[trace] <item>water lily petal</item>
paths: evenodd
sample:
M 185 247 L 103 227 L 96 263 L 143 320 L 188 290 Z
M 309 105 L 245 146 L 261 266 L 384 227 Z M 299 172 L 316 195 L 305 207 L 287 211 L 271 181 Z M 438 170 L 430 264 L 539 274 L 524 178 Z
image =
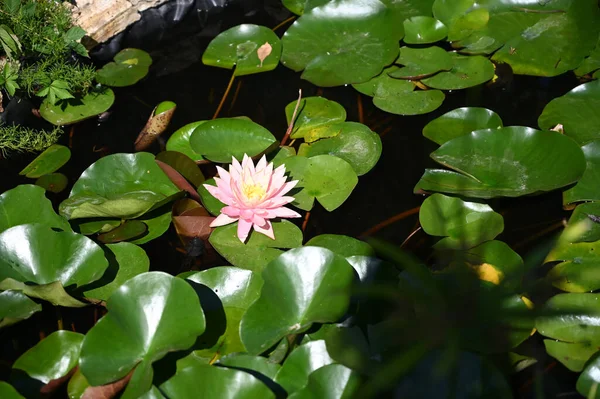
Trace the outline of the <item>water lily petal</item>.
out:
M 238 225 L 237 231 L 237 235 L 240 241 L 243 243 L 245 242 L 249 234 L 250 230 L 252 226 L 252 223 L 242 219 L 240 219 Z
M 259 161 L 256 166 L 256 172 L 262 172 L 262 170 L 266 168 L 267 164 L 266 155 L 263 155 Z
M 240 214 L 240 210 L 238 207 L 230 206 L 226 206 L 221 209 L 221 213 L 236 219 L 239 218 Z
M 219 187 L 217 187 L 210 185 L 204 184 L 203 186 L 206 188 L 208 192 L 220 201 L 226 204 L 227 205 L 232 205 L 232 197 L 223 192 Z
M 302 216 L 298 213 L 288 208 L 284 207 L 280 207 L 272 210 L 269 210 L 269 214 L 268 218 L 273 218 L 277 217 L 284 218 L 297 218 Z
M 283 196 L 281 197 L 276 197 L 266 201 L 260 205 L 260 209 L 271 209 L 279 207 L 285 205 L 294 201 L 294 197 L 288 196 Z
M 273 228 L 271 222 L 268 220 L 266 220 L 264 225 L 261 226 L 254 224 L 254 230 L 258 232 L 267 236 L 272 239 L 275 239 Z
M 209 226 L 212 227 L 217 227 L 226 225 L 234 222 L 238 220 L 237 218 L 233 218 L 228 216 L 225 214 L 221 213 L 220 215 L 213 220 Z

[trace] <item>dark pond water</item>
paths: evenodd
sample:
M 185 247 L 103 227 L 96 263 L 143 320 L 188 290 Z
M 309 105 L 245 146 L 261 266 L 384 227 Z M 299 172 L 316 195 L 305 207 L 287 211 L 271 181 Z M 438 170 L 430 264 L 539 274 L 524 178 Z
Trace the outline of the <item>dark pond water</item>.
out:
M 95 118 L 75 126 L 72 141 L 72 158 L 62 170 L 73 183 L 85 168 L 107 153 L 133 152 L 133 143 L 156 103 L 167 100 L 175 101 L 177 109 L 164 138 L 187 123 L 211 118 L 230 78 L 230 71 L 205 66 L 199 61 L 209 41 L 219 32 L 243 22 L 274 27 L 289 16 L 278 0 L 233 2 L 225 8 L 219 1 L 176 1 L 158 9 L 144 12 L 142 20 L 112 42 L 97 49 L 93 58 L 100 66 L 121 48 L 136 47 L 149 51 L 154 61 L 149 77 L 132 87 L 116 89 L 116 101 L 107 120 L 100 122 Z M 313 211 L 306 232 L 307 238 L 324 232 L 358 236 L 395 216 L 420 205 L 423 198 L 411 192 L 426 167 L 435 167 L 428 154 L 438 146 L 423 137 L 420 130 L 432 119 L 455 108 L 465 106 L 482 106 L 497 112 L 506 125 L 521 125 L 537 127 L 537 119 L 545 105 L 552 99 L 564 94 L 579 83 L 569 74 L 550 79 L 516 76 L 506 70 L 497 84 L 449 93 L 442 107 L 427 115 L 405 117 L 388 114 L 375 108 L 368 97 L 362 96 L 364 123 L 382 135 L 383 153 L 377 166 L 360 180 L 350 199 L 331 214 L 318 207 Z M 349 121 L 359 121 L 359 96 L 352 87 L 320 88 L 300 79 L 300 74 L 279 66 L 274 72 L 243 77 L 238 80 L 220 116 L 246 115 L 281 138 L 286 128 L 284 106 L 297 98 L 298 88 L 302 88 L 304 97 L 319 95 L 338 102 L 346 108 Z M 561 208 L 561 196 L 559 192 L 518 199 L 495 199 L 490 204 L 505 215 L 505 232 L 500 238 L 521 252 L 531 246 L 530 238 L 567 215 Z M 182 260 L 182 255 L 174 250 L 176 237 L 172 228 L 166 235 L 144 246 L 150 257 L 152 269 L 174 272 Z M 0 192 L 33 181 L 18 176 L 18 171 L 35 156 L 27 155 L 0 160 L 3 178 L 0 182 Z M 414 214 L 378 230 L 374 235 L 398 244 L 402 243 L 415 227 L 418 217 Z M 52 332 L 55 328 L 56 313 L 49 307 L 21 325 L 20 329 L 35 341 L 40 331 Z M 65 329 L 71 322 L 88 324 L 94 322 L 88 310 L 74 310 L 64 316 Z M 9 365 L 25 348 L 5 342 L 3 346 L 4 375 Z M 573 378 L 558 367 L 560 378 L 551 382 L 558 392 L 573 391 Z M 425 235 L 415 234 L 407 248 L 427 255 L 429 243 Z M 56 205 L 67 196 L 66 192 L 53 197 Z M 519 397 L 529 397 L 533 392 L 525 390 Z M 61 142 L 68 143 L 69 127 Z M 545 383 L 553 379 L 549 371 Z

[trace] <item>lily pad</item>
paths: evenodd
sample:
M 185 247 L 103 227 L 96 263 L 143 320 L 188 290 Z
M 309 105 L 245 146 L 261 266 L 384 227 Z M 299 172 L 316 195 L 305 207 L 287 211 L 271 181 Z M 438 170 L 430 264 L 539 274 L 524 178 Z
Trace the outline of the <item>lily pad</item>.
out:
M 563 192 L 563 204 L 566 205 L 578 202 L 595 201 L 600 200 L 600 190 L 598 190 L 598 186 L 600 183 L 600 140 L 595 140 L 581 147 L 586 160 L 586 168 L 582 176 L 579 180 L 576 185 Z
M 222 32 L 210 42 L 202 57 L 202 62 L 206 65 L 230 69 L 235 67 L 234 74 L 238 76 L 270 71 L 277 67 L 281 54 L 281 42 L 275 33 L 267 27 L 250 24 L 242 24 Z
M 600 223 L 598 223 L 596 217 L 600 217 L 600 202 L 591 202 L 577 205 L 568 222 L 567 227 L 564 231 L 561 238 L 569 242 L 592 242 L 600 240 Z M 571 231 L 575 231 L 574 235 L 570 234 Z M 568 239 L 566 236 L 568 234 Z
M 86 95 L 79 99 L 68 99 L 52 104 L 46 99 L 42 103 L 39 110 L 42 117 L 49 122 L 55 125 L 60 126 L 73 124 L 98 115 L 106 111 L 112 106 L 115 97 L 113 92 L 110 88 L 105 87 L 91 91 Z
M 206 122 L 207 121 L 200 121 L 187 124 L 177 130 L 171 135 L 166 144 L 166 151 L 176 151 L 184 154 L 196 162 L 204 160 L 201 154 L 198 153 L 193 150 L 190 143 L 190 138 L 195 128 Z
M 54 144 L 44 151 L 22 170 L 18 173 L 29 178 L 37 178 L 54 172 L 64 165 L 70 159 L 71 153 L 70 149 L 65 146 Z
M 589 360 L 586 366 L 580 375 L 577 381 L 576 386 L 577 391 L 588 399 L 596 399 L 600 398 L 597 388 L 600 383 L 600 379 L 597 373 L 598 367 L 600 363 L 600 355 L 596 354 L 591 360 Z
M 4 381 L 0 381 L 0 395 L 2 398 L 9 399 L 25 399 L 15 388 L 6 382 Z
M 504 126 L 498 114 L 486 108 L 470 107 L 463 107 L 450 111 L 428 123 L 423 129 L 424 136 L 440 145 L 457 137 L 465 135 L 478 130 L 500 128 Z
M 462 56 L 455 53 L 451 53 L 453 60 L 453 68 L 449 71 L 442 71 L 433 76 L 421 80 L 423 84 L 435 89 L 448 90 L 462 89 L 478 85 L 486 82 L 493 78 L 495 72 L 493 64 L 486 57 L 480 56 Z
M 445 94 L 439 90 L 419 90 L 401 94 L 403 95 L 382 97 L 377 96 L 372 100 L 375 106 L 384 111 L 399 115 L 418 115 L 431 112 L 440 107 L 445 98 Z
M 249 238 L 245 244 L 241 242 L 237 236 L 237 223 L 216 228 L 211 235 L 209 239 L 210 244 L 214 247 L 217 252 L 232 264 L 238 267 L 251 270 L 259 273 L 268 263 L 284 252 L 280 248 L 294 248 L 302 246 L 302 231 L 294 224 L 286 220 L 280 220 L 272 223 L 274 231 L 275 241 L 268 237 L 253 230 L 250 234 Z
M 0 232 L 14 226 L 31 223 L 39 223 L 51 227 L 67 231 L 71 231 L 71 227 L 65 218 L 55 213 L 51 202 L 46 198 L 44 190 L 39 186 L 29 185 L 20 185 L 3 193 L 0 197 Z
M 249 355 L 244 353 L 233 353 L 220 358 L 216 365 L 247 371 L 256 376 L 254 372 L 259 373 L 263 376 L 273 380 L 281 367 L 278 363 L 272 363 L 265 357 Z
M 370 130 L 367 126 L 354 122 L 343 122 L 338 124 L 332 125 L 333 129 L 339 131 L 338 135 L 334 137 L 320 140 L 310 146 L 306 156 L 310 157 L 327 154 L 336 156 L 348 162 L 354 169 L 358 176 L 364 175 L 372 169 L 376 164 L 381 154 L 382 150 L 381 140 L 379 135 Z
M 152 59 L 148 53 L 142 50 L 133 48 L 127 48 L 118 52 L 115 56 L 113 62 L 109 62 L 96 72 L 96 80 L 101 84 L 114 87 L 124 87 L 132 85 L 136 83 L 148 74 L 149 68 L 152 63 Z
M 255 301 L 244 315 L 240 327 L 240 337 L 249 354 L 260 354 L 275 344 L 286 335 L 304 332 L 315 322 L 325 323 L 334 322 L 343 316 L 349 305 L 351 288 L 354 277 L 354 269 L 345 259 L 324 248 L 312 247 L 304 247 L 290 250 L 271 262 L 262 272 L 264 283 L 259 299 Z M 307 283 L 298 284 L 299 281 Z
M 147 367 L 153 362 L 164 357 L 167 352 L 189 348 L 204 330 L 205 326 L 204 316 L 197 296 L 193 289 L 183 280 L 161 272 L 149 272 L 137 276 L 127 281 L 114 292 L 105 304 L 109 312 L 86 334 L 81 350 L 80 369 L 91 385 L 103 385 L 117 380 L 125 376 L 139 363 L 144 363 Z
M 161 236 L 169 229 L 172 219 L 171 207 L 167 204 L 150 212 L 143 215 L 135 220 L 143 222 L 147 226 L 148 230 L 147 233 L 139 238 L 129 241 L 130 243 L 138 245 L 144 244 Z
M 448 71 L 452 69 L 453 65 L 453 59 L 448 52 L 439 47 L 433 46 L 422 48 L 400 47 L 400 57 L 394 63 L 404 67 L 393 70 L 387 74 L 394 78 L 417 80 L 424 78 L 440 71 Z
M 363 94 L 373 97 L 377 96 L 381 97 L 400 96 L 413 91 L 415 87 L 413 83 L 405 80 L 391 78 L 400 68 L 394 65 L 383 70 L 382 73 L 365 82 L 352 85 L 356 90 Z
M 324 340 L 316 340 L 305 344 L 293 350 L 287 358 L 279 371 L 275 377 L 275 381 L 283 387 L 288 394 L 292 394 L 306 385 L 312 372 L 324 366 L 334 363 L 334 360 L 328 355 L 326 344 Z
M 416 16 L 406 20 L 403 22 L 405 34 L 403 41 L 408 44 L 424 44 L 433 43 L 442 40 L 447 36 L 448 28 L 440 21 L 428 16 Z
M 68 183 L 68 178 L 64 174 L 60 173 L 53 173 L 44 175 L 39 178 L 35 181 L 35 185 L 39 186 L 43 188 L 47 191 L 55 193 L 59 193 L 63 191 L 67 187 Z
M 143 222 L 135 220 L 129 220 L 124 222 L 124 223 L 108 232 L 98 235 L 98 240 L 103 243 L 116 243 L 129 240 L 134 239 L 141 236 L 147 232 L 148 228 Z
M 429 197 L 423 202 L 419 214 L 420 223 L 424 231 L 429 235 L 445 237 L 436 243 L 434 248 L 439 249 L 462 248 L 470 248 L 488 240 L 492 240 L 504 230 L 504 224 L 502 216 L 494 211 L 491 207 L 484 203 L 470 202 L 436 193 Z
M 294 139 L 299 138 L 304 138 L 306 142 L 310 142 L 337 134 L 339 130 L 329 128 L 333 125 L 346 120 L 346 112 L 343 106 L 334 101 L 328 100 L 322 97 L 310 97 L 301 99 L 294 122 L 294 126 L 292 131 L 290 137 Z M 288 104 L 285 108 L 286 118 L 289 126 L 297 103 L 297 100 Z
M 251 157 L 258 155 L 272 145 L 276 140 L 274 136 L 266 129 L 256 123 L 249 120 L 234 118 L 223 118 L 209 121 L 208 121 L 195 128 L 190 138 L 190 143 L 194 151 L 201 154 L 205 158 L 215 162 L 230 163 L 233 156 L 240 161 L 245 153 Z
M 600 125 L 600 116 L 597 111 L 600 107 L 600 80 L 595 80 L 578 86 L 563 96 L 555 99 L 549 102 L 544 109 L 538 120 L 539 126 L 543 129 L 550 129 L 558 124 L 562 124 L 564 129 L 564 134 L 571 137 L 581 145 L 584 145 L 595 140 L 600 139 L 600 132 L 598 128 Z
M 474 197 L 485 198 L 500 196 L 514 197 L 538 192 L 549 191 L 573 183 L 581 177 L 585 168 L 585 159 L 581 150 L 573 140 L 557 132 L 549 131 L 539 131 L 524 127 L 506 127 L 498 129 L 488 129 L 480 130 L 452 139 L 431 154 L 432 159 L 459 172 L 427 170 L 415 188 L 415 192 L 421 190 L 440 191 Z
M 100 159 L 86 169 L 74 185 L 68 199 L 62 202 L 59 208 L 61 214 L 70 219 L 90 217 L 104 217 L 135 218 L 170 201 L 179 191 L 154 161 L 154 155 L 142 152 L 133 154 L 113 154 Z
M 573 71 L 579 77 L 587 75 L 592 73 L 600 69 L 600 34 L 598 40 L 594 49 L 590 55 L 580 64 L 578 68 Z
M 311 238 L 304 246 L 313 246 L 325 248 L 343 257 L 347 258 L 353 256 L 375 256 L 375 250 L 367 243 L 348 236 L 331 234 L 324 234 Z
M 583 370 L 586 363 L 599 349 L 589 343 L 573 343 L 550 340 L 544 340 L 545 349 L 548 354 L 559 361 L 570 370 L 576 372 L 580 372 Z
M 313 398 L 332 399 L 341 398 L 345 399 L 354 397 L 360 386 L 361 379 L 358 373 L 340 364 L 330 364 L 314 371 L 309 377 L 307 385 L 288 397 L 291 399 L 309 399 Z
M 403 37 L 402 27 L 397 21 L 394 12 L 378 0 L 334 0 L 317 6 L 305 11 L 286 32 L 282 40 L 283 50 L 281 60 L 284 65 L 295 71 L 305 70 L 301 77 L 316 85 L 327 87 L 367 81 L 381 72 L 384 67 L 392 63 L 398 54 L 398 41 Z
M 28 318 L 35 313 L 42 310 L 41 305 L 36 303 L 24 294 L 18 291 L 7 290 L 0 293 L 0 328 L 1 328 L 11 325 Z
M 172 167 L 196 187 L 200 186 L 205 180 L 203 174 L 193 160 L 186 155 L 176 151 L 164 151 L 157 154 L 156 159 L 165 163 Z
M 600 241 L 593 242 L 569 243 L 560 243 L 546 257 L 545 262 L 555 262 L 560 261 L 547 275 L 547 279 L 556 287 L 564 291 L 573 292 L 584 292 L 593 291 L 600 288 L 600 270 L 598 270 L 598 262 L 597 253 L 600 249 Z
M 306 0 L 282 0 L 282 3 L 288 10 L 297 15 L 302 15 L 304 11 Z

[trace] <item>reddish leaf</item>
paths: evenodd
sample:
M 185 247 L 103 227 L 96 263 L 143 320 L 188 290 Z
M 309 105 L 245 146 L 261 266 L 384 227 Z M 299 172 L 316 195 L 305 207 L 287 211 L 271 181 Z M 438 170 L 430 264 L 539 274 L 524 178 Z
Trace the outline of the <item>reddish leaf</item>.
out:
M 174 184 L 179 188 L 189 193 L 191 198 L 199 202 L 201 201 L 200 196 L 191 184 L 178 172 L 174 168 L 167 164 L 157 159 L 154 160 L 158 165 Z

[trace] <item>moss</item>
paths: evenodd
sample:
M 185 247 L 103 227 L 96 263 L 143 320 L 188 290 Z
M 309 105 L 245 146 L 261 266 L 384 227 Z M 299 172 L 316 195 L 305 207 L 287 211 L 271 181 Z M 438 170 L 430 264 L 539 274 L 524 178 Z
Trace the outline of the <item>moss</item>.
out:
M 56 127 L 52 130 L 38 130 L 16 125 L 0 125 L 0 151 L 4 157 L 16 152 L 37 152 L 45 149 L 58 141 L 63 132 L 62 128 Z

